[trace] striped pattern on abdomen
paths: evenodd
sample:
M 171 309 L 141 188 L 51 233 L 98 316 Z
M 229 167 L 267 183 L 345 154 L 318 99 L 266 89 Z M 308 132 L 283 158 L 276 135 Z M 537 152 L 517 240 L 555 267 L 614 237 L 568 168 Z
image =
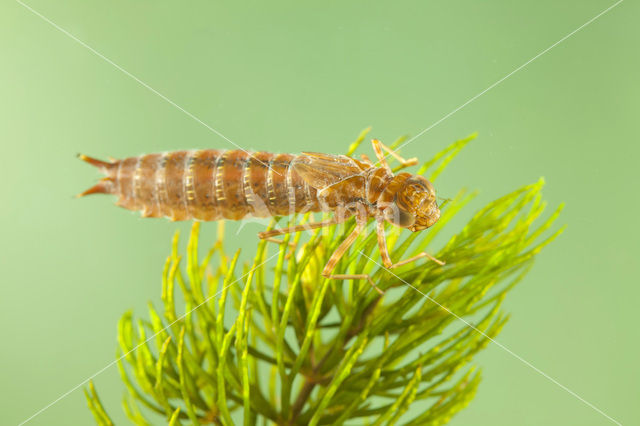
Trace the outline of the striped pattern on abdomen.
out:
M 251 153 L 241 150 L 193 150 L 144 155 L 139 157 L 133 157 L 108 163 L 82 156 L 84 160 L 97 166 L 107 175 L 101 182 L 84 193 L 109 193 L 118 196 L 117 204 L 127 209 L 141 211 L 144 217 L 167 217 L 172 220 L 188 220 L 193 219 L 205 221 L 224 219 L 238 220 L 248 216 L 258 217 L 283 216 L 297 212 L 320 211 L 316 190 L 308 185 L 296 172 L 292 166 L 298 156 L 289 154 L 277 154 L 262 152 Z

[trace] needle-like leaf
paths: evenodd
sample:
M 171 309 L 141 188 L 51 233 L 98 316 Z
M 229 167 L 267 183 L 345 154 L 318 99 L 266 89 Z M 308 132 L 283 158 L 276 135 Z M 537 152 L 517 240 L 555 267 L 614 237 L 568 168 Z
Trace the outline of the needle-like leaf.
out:
M 361 236 L 338 264 L 336 273 L 355 274 L 368 273 L 385 293 L 382 297 L 364 280 L 334 281 L 320 276 L 323 265 L 354 226 L 353 220 L 339 226 L 286 236 L 281 245 L 259 240 L 254 261 L 239 267 L 239 252 L 230 258 L 224 251 L 222 224 L 216 241 L 202 260 L 198 255 L 199 225 L 194 223 L 184 255 L 178 248 L 178 235 L 173 239 L 169 256 L 162 271 L 162 312 L 149 307 L 149 320 L 134 322 L 133 313 L 126 313 L 119 322 L 118 339 L 121 353 L 127 354 L 118 363 L 128 395 L 122 403 L 131 422 L 146 425 L 161 416 L 167 424 L 314 425 L 356 423 L 421 425 L 445 423 L 472 400 L 480 384 L 480 372 L 470 362 L 503 329 L 508 317 L 501 310 L 501 304 L 509 290 L 524 278 L 538 252 L 563 230 L 550 230 L 561 208 L 543 219 L 545 205 L 541 193 L 543 180 L 514 190 L 483 207 L 459 230 L 450 221 L 473 200 L 465 190 L 441 205 L 441 219 L 429 230 L 414 234 L 388 226 L 388 245 L 394 261 L 426 251 L 447 263 L 442 266 L 424 259 L 390 271 L 381 266 L 375 233 Z M 475 134 L 454 143 L 425 163 L 419 170 L 435 180 Z M 85 392 L 90 410 L 99 425 L 112 425 L 92 382 Z M 367 135 L 367 128 L 348 149 L 352 156 Z M 186 302 L 182 308 L 176 306 L 180 299 Z

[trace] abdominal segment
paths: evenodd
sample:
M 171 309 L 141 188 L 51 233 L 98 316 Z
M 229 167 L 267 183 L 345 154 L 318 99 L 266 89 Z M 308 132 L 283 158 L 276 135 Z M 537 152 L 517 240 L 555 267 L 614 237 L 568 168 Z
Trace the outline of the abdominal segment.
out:
M 99 193 L 113 194 L 118 197 L 117 205 L 130 210 L 140 211 L 143 217 L 166 217 L 172 220 L 191 220 L 211 221 L 221 219 L 238 220 L 248 216 L 263 217 L 289 215 L 296 212 L 319 211 L 319 204 L 316 189 L 310 186 L 292 167 L 297 156 L 289 154 L 275 154 L 263 152 L 250 153 L 242 150 L 191 150 L 147 155 L 106 162 L 83 156 L 79 157 L 98 168 L 106 175 L 100 182 L 80 195 Z

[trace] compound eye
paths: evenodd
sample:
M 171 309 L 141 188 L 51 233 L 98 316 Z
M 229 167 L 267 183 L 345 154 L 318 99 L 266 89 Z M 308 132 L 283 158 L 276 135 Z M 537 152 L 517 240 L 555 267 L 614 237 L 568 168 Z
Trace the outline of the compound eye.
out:
M 415 216 L 412 214 L 404 210 L 400 209 L 399 210 L 399 226 L 405 228 L 412 226 L 415 222 Z
M 408 180 L 407 182 L 413 185 L 414 190 L 419 192 L 426 191 L 431 197 L 435 196 L 435 190 L 431 182 L 422 176 L 417 175 Z
M 393 208 L 388 208 L 385 212 L 386 220 L 395 225 L 403 228 L 407 228 L 411 226 L 415 223 L 415 216 L 409 212 L 398 207 L 395 203 Z
M 431 197 L 435 197 L 435 190 L 433 186 L 429 181 L 425 179 L 427 190 L 429 193 Z

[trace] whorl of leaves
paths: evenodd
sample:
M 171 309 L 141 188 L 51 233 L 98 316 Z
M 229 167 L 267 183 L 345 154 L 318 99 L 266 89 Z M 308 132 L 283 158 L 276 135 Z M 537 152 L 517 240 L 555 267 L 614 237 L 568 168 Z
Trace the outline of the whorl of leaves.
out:
M 194 223 L 185 256 L 179 254 L 177 235 L 162 275 L 162 309 L 149 308 L 149 320 L 134 320 L 131 313 L 125 314 L 119 323 L 120 373 L 128 391 L 122 405 L 132 423 L 144 425 L 155 423 L 159 417 L 171 425 L 192 424 L 252 425 L 395 424 L 417 425 L 446 423 L 454 414 L 466 406 L 474 396 L 480 381 L 480 373 L 468 362 L 500 332 L 508 317 L 499 310 L 506 293 L 526 274 L 536 254 L 562 230 L 543 236 L 558 215 L 560 208 L 541 223 L 537 220 L 544 209 L 540 182 L 523 187 L 488 204 L 440 248 L 430 244 L 472 196 L 462 191 L 444 206 L 440 221 L 426 232 L 412 233 L 391 227 L 387 228 L 390 251 L 396 261 L 426 250 L 447 263 L 444 267 L 432 262 L 419 261 L 391 271 L 381 268 L 374 231 L 360 238 L 340 262 L 335 273 L 369 273 L 385 295 L 381 297 L 366 280 L 337 281 L 324 279 L 319 273 L 330 255 L 354 226 L 353 220 L 341 226 L 313 232 L 307 240 L 307 233 L 286 235 L 282 245 L 259 241 L 253 265 L 238 266 L 239 252 L 230 258 L 223 249 L 221 226 L 217 242 L 202 260 L 198 255 L 198 224 Z M 475 134 L 448 147 L 420 168 L 420 175 L 435 167 L 429 178 L 432 182 Z M 92 383 L 85 393 L 91 410 L 98 424 L 112 424 Z M 352 154 L 366 135 L 364 131 L 348 151 Z M 176 298 L 184 302 L 184 316 L 176 306 Z

